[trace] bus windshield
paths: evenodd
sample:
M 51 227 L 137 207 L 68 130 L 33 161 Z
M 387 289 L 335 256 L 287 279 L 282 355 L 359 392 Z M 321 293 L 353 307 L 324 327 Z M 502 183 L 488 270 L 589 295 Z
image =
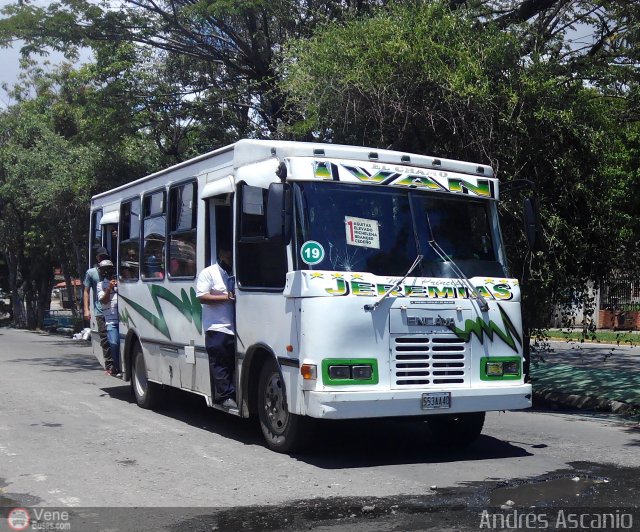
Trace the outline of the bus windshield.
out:
M 420 276 L 453 278 L 458 277 L 450 265 L 452 260 L 460 267 L 466 276 L 505 276 L 505 270 L 498 260 L 499 237 L 492 227 L 489 201 L 464 198 L 452 198 L 441 193 L 429 193 L 349 184 L 297 182 L 295 186 L 296 222 L 296 244 L 299 269 L 317 269 L 348 272 L 367 272 L 382 276 L 403 276 L 420 253 L 425 257 L 413 274 Z M 304 264 L 300 255 L 301 247 L 307 241 L 316 241 L 324 250 L 324 257 L 321 262 Z M 444 255 L 436 253 L 429 241 L 437 243 Z

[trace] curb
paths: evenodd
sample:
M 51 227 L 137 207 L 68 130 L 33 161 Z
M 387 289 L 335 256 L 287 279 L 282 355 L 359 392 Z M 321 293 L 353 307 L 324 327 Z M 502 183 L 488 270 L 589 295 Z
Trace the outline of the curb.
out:
M 635 415 L 640 411 L 640 404 L 629 403 L 622 401 L 612 400 L 607 398 L 594 396 L 564 393 L 549 389 L 543 389 L 533 391 L 533 407 L 542 406 L 550 406 L 558 408 L 586 410 L 591 410 L 599 412 L 609 412 L 614 414 L 626 416 Z

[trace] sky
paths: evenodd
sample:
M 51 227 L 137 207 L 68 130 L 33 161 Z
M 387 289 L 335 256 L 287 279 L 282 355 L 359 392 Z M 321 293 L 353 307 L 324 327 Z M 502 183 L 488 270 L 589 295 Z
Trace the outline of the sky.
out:
M 17 41 L 11 48 L 0 48 L 0 85 L 7 82 L 11 87 L 18 79 L 21 41 Z M 52 52 L 47 56 L 39 58 L 39 62 L 48 62 L 53 66 L 59 64 L 64 61 L 63 54 L 56 52 Z M 0 108 L 6 107 L 11 103 L 11 100 L 4 90 L 0 89 Z M 88 61 L 91 58 L 89 50 L 81 51 L 80 63 Z M 0 9 L 11 3 L 15 3 L 15 0 L 0 0 Z M 48 3 L 43 0 L 39 3 L 44 4 Z
M 20 42 L 18 42 L 11 48 L 0 48 L 0 85 L 6 83 L 11 87 L 18 79 L 19 72 L 20 48 Z M 37 58 L 40 63 L 47 62 L 50 64 L 50 68 L 65 61 L 62 53 L 53 52 L 41 58 Z M 0 107 L 5 107 L 12 103 L 6 92 L 0 88 Z M 91 56 L 90 50 L 82 50 L 79 63 L 88 62 Z M 0 0 L 1 4 L 5 0 Z

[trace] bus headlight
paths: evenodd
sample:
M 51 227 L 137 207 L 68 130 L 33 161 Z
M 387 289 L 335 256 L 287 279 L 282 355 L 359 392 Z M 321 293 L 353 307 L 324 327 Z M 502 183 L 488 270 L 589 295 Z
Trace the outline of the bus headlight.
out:
M 486 374 L 489 376 L 502 376 L 503 374 L 503 363 L 501 362 L 487 362 L 486 365 Z
M 361 365 L 355 366 L 355 364 L 352 368 L 352 378 L 356 380 L 369 380 L 372 378 L 373 372 L 371 365 Z
M 519 363 L 516 361 L 509 361 L 503 363 L 503 374 L 506 375 L 519 375 Z
M 369 365 L 334 365 L 329 367 L 329 377 L 333 380 L 345 380 L 349 379 L 358 380 L 371 380 L 373 375 L 373 368 Z
M 522 361 L 520 357 L 482 357 L 480 367 L 480 378 L 483 380 L 515 380 L 521 378 Z
M 351 367 L 346 365 L 335 365 L 333 366 L 329 366 L 329 375 L 332 380 L 346 380 L 351 378 Z
M 379 381 L 378 370 L 378 361 L 374 358 L 330 358 L 322 360 L 322 383 L 326 386 L 377 385 Z

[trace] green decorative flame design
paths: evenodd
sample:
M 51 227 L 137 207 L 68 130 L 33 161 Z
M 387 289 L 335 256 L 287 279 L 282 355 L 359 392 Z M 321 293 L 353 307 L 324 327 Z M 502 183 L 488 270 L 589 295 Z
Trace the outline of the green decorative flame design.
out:
M 498 307 L 504 326 L 504 331 L 496 323 L 491 320 L 487 323 L 479 316 L 475 320 L 467 319 L 465 322 L 464 329 L 460 329 L 453 325 L 447 327 L 462 340 L 467 344 L 470 340 L 473 333 L 483 344 L 485 335 L 493 342 L 494 334 L 507 344 L 511 349 L 517 352 L 516 340 L 519 345 L 522 345 L 522 340 L 516 328 L 502 307 L 498 303 Z
M 135 327 L 135 322 L 129 312 L 127 308 L 126 308 L 121 312 L 119 314 L 119 321 L 125 325 L 128 329 L 130 326 L 130 321 Z
M 186 289 L 181 289 L 181 299 L 166 288 L 160 285 L 149 285 L 150 293 L 154 303 L 157 314 L 155 315 L 144 307 L 130 299 L 119 294 L 119 298 L 125 301 L 134 310 L 150 323 L 162 334 L 169 339 L 171 339 L 170 332 L 160 304 L 160 299 L 165 300 L 178 309 L 185 317 L 188 321 L 193 323 L 197 331 L 201 334 L 202 330 L 202 306 L 196 295 L 195 289 L 192 287 L 187 295 Z M 122 313 L 121 318 L 127 318 L 123 322 L 133 321 L 125 308 L 126 316 Z

